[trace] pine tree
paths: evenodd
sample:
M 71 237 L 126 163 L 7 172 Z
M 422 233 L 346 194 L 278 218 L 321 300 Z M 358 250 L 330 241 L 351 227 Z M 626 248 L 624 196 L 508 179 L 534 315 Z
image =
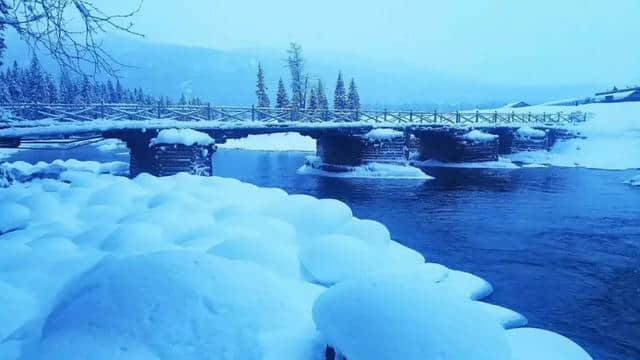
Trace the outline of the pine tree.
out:
M 107 94 L 108 98 L 107 102 L 114 103 L 118 102 L 117 101 L 117 98 L 116 91 L 111 80 L 108 80 L 107 83 Z
M 299 109 L 304 109 L 306 100 L 306 90 L 308 79 L 307 75 L 304 72 L 304 59 L 302 53 L 302 49 L 299 44 L 292 42 L 288 51 L 288 56 L 287 63 L 290 71 L 291 79 L 291 90 L 292 94 L 291 101 L 291 107 Z
M 89 78 L 87 75 L 83 75 L 82 78 L 80 85 L 80 91 L 79 98 L 80 102 L 85 103 L 93 103 L 94 100 L 93 87 Z
M 34 55 L 31 61 L 30 66 L 25 75 L 25 95 L 26 101 L 31 102 L 42 102 L 46 101 L 46 93 L 45 86 L 44 73 L 41 65 L 36 55 Z
M 256 87 L 257 107 L 262 108 L 266 108 L 270 107 L 270 101 L 267 92 L 267 88 L 265 84 L 264 77 L 263 69 L 261 63 L 259 63 L 258 66 L 257 78 Z
M 8 81 L 6 77 L 6 76 L 8 72 L 4 73 L 0 73 L 0 104 L 4 104 L 13 102 L 12 101 L 9 92 Z
M 359 96 L 357 87 L 355 82 L 353 78 L 352 78 L 350 82 L 348 95 L 347 98 L 348 108 L 352 110 L 359 110 L 360 108 L 360 98 Z
M 308 109 L 313 110 L 319 109 L 318 108 L 318 98 L 316 94 L 316 89 L 312 88 L 311 87 L 308 104 Z
M 180 99 L 178 103 L 178 105 L 186 105 L 187 103 L 186 97 L 185 97 L 184 93 L 181 93 L 181 95 Z
M 71 79 L 67 70 L 63 69 L 60 75 L 60 79 L 58 89 L 58 95 L 60 103 L 68 104 L 72 103 L 75 95 L 74 91 L 74 87 Z
M 7 82 L 8 91 L 12 102 L 17 103 L 26 101 L 23 95 L 23 79 L 22 72 L 19 67 L 15 59 L 11 69 L 8 69 L 5 75 Z
M 117 80 L 116 78 L 115 95 L 113 101 L 115 103 L 119 103 L 126 102 L 126 96 L 127 98 L 125 91 L 122 86 L 118 78 Z
M 56 86 L 52 77 L 48 72 L 45 76 L 45 84 L 46 98 L 46 102 L 51 103 L 55 103 L 59 102 L 58 93 Z
M 345 91 L 345 88 L 341 72 L 339 72 L 337 80 L 336 85 L 334 96 L 334 110 L 343 110 L 347 109 L 347 99 Z
M 283 80 L 279 78 L 277 95 L 276 102 L 276 108 L 282 109 L 285 108 L 289 108 L 290 104 L 289 105 L 288 95 L 287 95 Z
M 323 84 L 321 80 L 318 80 L 317 86 L 316 89 L 316 94 L 318 101 L 318 108 L 321 109 L 329 109 L 328 100 L 326 96 Z

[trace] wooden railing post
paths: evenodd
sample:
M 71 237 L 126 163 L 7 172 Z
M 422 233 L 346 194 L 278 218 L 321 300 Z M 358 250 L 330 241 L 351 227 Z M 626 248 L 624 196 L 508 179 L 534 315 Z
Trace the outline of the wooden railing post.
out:
M 383 120 L 386 122 L 387 120 L 387 110 L 385 107 L 384 112 Z
M 458 110 L 456 112 L 456 123 L 460 123 L 460 114 Z
M 409 114 L 409 121 L 412 122 L 413 122 L 413 110 L 411 110 Z
M 497 123 L 498 114 L 497 111 L 494 111 L 493 118 L 493 122 L 496 123 Z
M 476 110 L 475 122 L 478 123 L 479 121 L 479 110 Z
M 157 104 L 157 119 L 160 119 L 161 117 L 161 104 L 159 101 Z
M 543 123 L 546 123 L 546 112 L 543 112 L 543 118 L 542 119 Z
M 437 110 L 434 110 L 433 115 L 433 123 L 437 123 L 437 119 L 438 113 L 437 115 Z
M 103 119 L 105 118 L 105 108 L 104 101 L 101 101 L 100 110 L 100 118 Z
M 255 105 L 252 105 L 251 108 L 251 117 L 252 121 L 255 121 L 255 117 L 256 113 L 255 109 Z
M 211 120 L 211 106 L 210 102 L 207 103 L 206 112 L 206 116 L 207 120 Z

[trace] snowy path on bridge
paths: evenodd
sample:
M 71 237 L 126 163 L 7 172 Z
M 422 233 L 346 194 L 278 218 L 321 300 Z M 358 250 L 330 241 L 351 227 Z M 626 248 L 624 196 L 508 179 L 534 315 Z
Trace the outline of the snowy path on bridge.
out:
M 355 218 L 348 206 L 338 201 L 286 194 L 283 190 L 259 187 L 231 179 L 178 175 L 162 179 L 143 174 L 134 180 L 95 172 L 108 172 L 113 168 L 72 162 L 67 172 L 65 162 L 52 166 L 17 164 L 21 172 L 31 174 L 35 179 L 0 189 L 0 299 L 0 358 L 5 359 L 274 359 L 319 359 L 327 342 L 341 350 L 352 360 L 401 358 L 423 360 L 436 353 L 440 359 L 585 360 L 590 358 L 577 345 L 558 335 L 534 329 L 526 331 L 504 329 L 525 324 L 525 319 L 512 311 L 475 300 L 491 294 L 492 286 L 478 277 L 426 262 L 420 254 L 393 241 L 384 224 Z M 11 170 L 17 165 L 3 164 Z

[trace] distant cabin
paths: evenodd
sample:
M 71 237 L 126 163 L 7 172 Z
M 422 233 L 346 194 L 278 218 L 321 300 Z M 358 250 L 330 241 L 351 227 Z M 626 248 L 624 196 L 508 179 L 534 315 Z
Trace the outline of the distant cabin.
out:
M 596 93 L 595 102 L 603 102 L 607 103 L 616 102 L 623 102 L 640 101 L 640 87 L 633 87 L 635 88 L 617 89 L 612 90 L 606 92 Z

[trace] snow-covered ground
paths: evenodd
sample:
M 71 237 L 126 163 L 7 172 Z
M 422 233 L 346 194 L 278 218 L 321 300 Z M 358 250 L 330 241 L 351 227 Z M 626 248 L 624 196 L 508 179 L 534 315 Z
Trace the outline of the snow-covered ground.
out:
M 597 103 L 574 106 L 556 106 L 540 105 L 508 110 L 517 112 L 552 113 L 563 112 L 582 111 L 588 114 L 588 120 L 569 129 L 579 131 L 584 138 L 561 141 L 555 144 L 550 151 L 543 151 L 529 152 L 507 155 L 506 157 L 514 161 L 532 164 L 543 164 L 555 166 L 583 167 L 616 170 L 640 168 L 640 102 L 626 102 L 622 103 Z
M 308 136 L 304 136 L 297 133 L 275 133 L 277 134 L 255 135 L 249 135 L 248 137 L 239 139 L 229 139 L 224 143 L 217 146 L 221 148 L 239 149 L 261 151 L 291 151 L 316 152 L 316 140 Z
M 421 170 L 415 167 L 407 165 L 376 163 L 370 163 L 358 166 L 340 166 L 340 171 L 331 171 L 321 170 L 322 162 L 320 158 L 316 156 L 307 156 L 305 164 L 298 168 L 297 173 L 301 175 L 310 175 L 341 178 L 352 178 L 407 179 L 430 180 L 434 178 L 426 174 Z
M 492 292 L 490 284 L 475 276 L 426 261 L 421 255 L 393 241 L 383 224 L 354 217 L 349 207 L 339 201 L 286 193 L 276 188 L 262 188 L 232 179 L 185 175 L 157 178 L 144 174 L 132 180 L 108 174 L 114 166 L 61 162 L 54 165 L 3 164 L 4 168 L 30 174 L 47 168 L 47 178 L 36 178 L 0 189 L 0 323 L 0 359 L 155 359 L 321 359 L 325 344 L 331 344 L 352 360 L 400 359 L 585 360 L 591 358 L 573 342 L 559 335 L 536 329 L 505 329 L 523 325 L 527 320 L 513 311 L 478 301 Z

